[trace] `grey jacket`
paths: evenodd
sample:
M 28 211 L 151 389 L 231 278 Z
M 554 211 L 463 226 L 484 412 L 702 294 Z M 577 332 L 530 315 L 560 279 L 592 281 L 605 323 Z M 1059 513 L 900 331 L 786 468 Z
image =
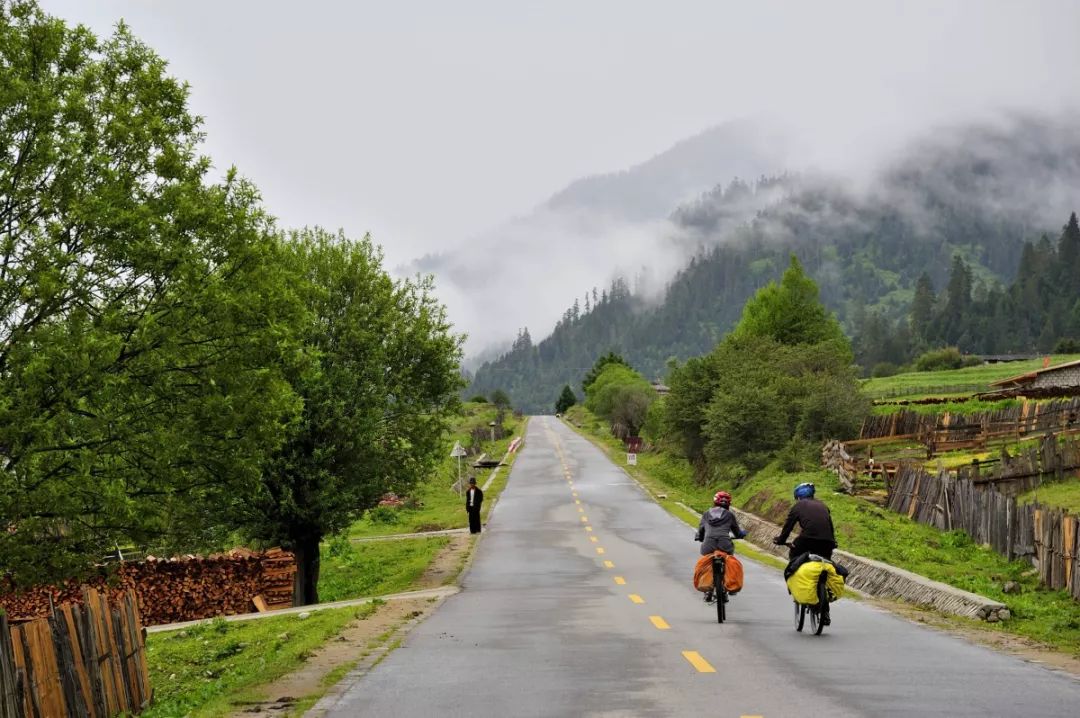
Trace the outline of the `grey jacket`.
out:
M 741 538 L 747 534 L 740 527 L 734 513 L 727 509 L 717 506 L 704 512 L 699 523 L 696 539 L 702 541 L 701 555 L 712 554 L 716 549 L 729 553 L 734 553 L 734 546 L 731 536 Z

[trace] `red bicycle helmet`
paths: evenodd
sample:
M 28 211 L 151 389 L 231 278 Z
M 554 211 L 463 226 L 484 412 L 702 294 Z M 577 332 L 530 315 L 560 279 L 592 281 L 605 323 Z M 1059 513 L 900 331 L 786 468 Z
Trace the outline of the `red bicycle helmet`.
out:
M 725 491 L 719 491 L 714 496 L 714 505 L 729 508 L 731 503 L 731 495 Z

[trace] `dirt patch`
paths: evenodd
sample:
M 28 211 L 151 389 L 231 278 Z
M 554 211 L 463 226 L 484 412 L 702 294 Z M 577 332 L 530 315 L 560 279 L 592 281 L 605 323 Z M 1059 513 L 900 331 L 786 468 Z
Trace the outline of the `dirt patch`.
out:
M 959 617 L 945 615 L 898 602 L 871 599 L 871 603 L 896 614 L 908 620 L 952 634 L 970 641 L 1019 658 L 1023 660 L 1063 671 L 1080 679 L 1080 655 L 1071 655 L 1028 638 L 995 630 L 988 624 L 975 624 Z
M 454 582 L 459 576 L 472 549 L 475 536 L 468 534 L 454 534 L 449 536 L 449 541 L 446 546 L 441 549 L 412 588 L 416 590 L 440 587 Z
M 791 506 L 789 501 L 776 498 L 771 490 L 763 490 L 756 493 L 745 502 L 743 508 L 747 511 L 774 523 L 783 523 Z
M 392 641 L 394 632 L 406 622 L 430 613 L 441 602 L 430 599 L 408 599 L 390 601 L 378 607 L 372 615 L 352 622 L 336 637 L 331 639 L 309 657 L 302 668 L 275 681 L 272 686 L 262 689 L 262 697 L 237 708 L 232 718 L 251 718 L 257 716 L 281 716 L 287 714 L 301 700 L 325 689 L 324 679 L 333 671 L 341 666 L 361 660 L 373 650 Z M 410 590 L 417 590 L 440 587 L 454 582 L 462 571 L 474 544 L 474 537 L 468 534 L 450 535 L 447 544 L 436 556 Z

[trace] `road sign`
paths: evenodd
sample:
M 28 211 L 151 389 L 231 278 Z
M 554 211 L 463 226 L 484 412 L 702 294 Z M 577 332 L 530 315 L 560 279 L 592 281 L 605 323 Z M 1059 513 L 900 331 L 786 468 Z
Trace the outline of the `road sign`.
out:
M 457 458 L 463 457 L 467 455 L 465 450 L 460 444 L 460 442 L 456 442 L 451 452 L 450 456 Z
M 636 460 L 637 456 L 636 453 L 627 453 L 627 464 L 631 466 L 636 466 Z

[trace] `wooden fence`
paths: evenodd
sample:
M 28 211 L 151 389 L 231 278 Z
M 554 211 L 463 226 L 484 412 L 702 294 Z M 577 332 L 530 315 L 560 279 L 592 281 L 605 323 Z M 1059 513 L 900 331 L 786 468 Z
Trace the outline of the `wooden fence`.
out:
M 917 439 L 925 443 L 931 453 L 963 447 L 984 446 L 996 440 L 1017 440 L 1048 433 L 1080 431 L 1080 396 L 1045 402 L 1024 402 L 1020 405 L 994 411 L 960 415 L 955 413 L 925 414 L 909 410 L 905 410 L 882 416 L 868 416 L 863 423 L 857 443 L 886 439 Z
M 1018 505 L 1016 497 L 998 490 L 993 485 L 993 476 L 981 476 L 979 481 L 970 473 L 957 476 L 944 471 L 934 475 L 913 464 L 903 465 L 889 486 L 888 508 L 944 531 L 961 529 L 977 543 L 987 545 L 1008 559 L 1027 558 L 1037 565 L 1042 582 L 1051 588 L 1068 590 L 1074 598 L 1080 599 L 1080 543 L 1077 530 L 1080 520 L 1061 509 L 1036 504 Z M 1043 474 L 1037 473 L 1024 480 L 1038 482 Z M 1053 461 L 1060 462 L 1060 455 L 1053 454 Z
M 6 617 L 0 617 L 0 718 L 110 718 L 114 716 L 138 714 L 149 705 L 152 695 L 149 679 L 143 629 L 134 592 L 129 592 L 111 604 L 95 590 L 87 588 L 82 604 L 66 604 L 57 608 L 50 617 L 10 626 Z

